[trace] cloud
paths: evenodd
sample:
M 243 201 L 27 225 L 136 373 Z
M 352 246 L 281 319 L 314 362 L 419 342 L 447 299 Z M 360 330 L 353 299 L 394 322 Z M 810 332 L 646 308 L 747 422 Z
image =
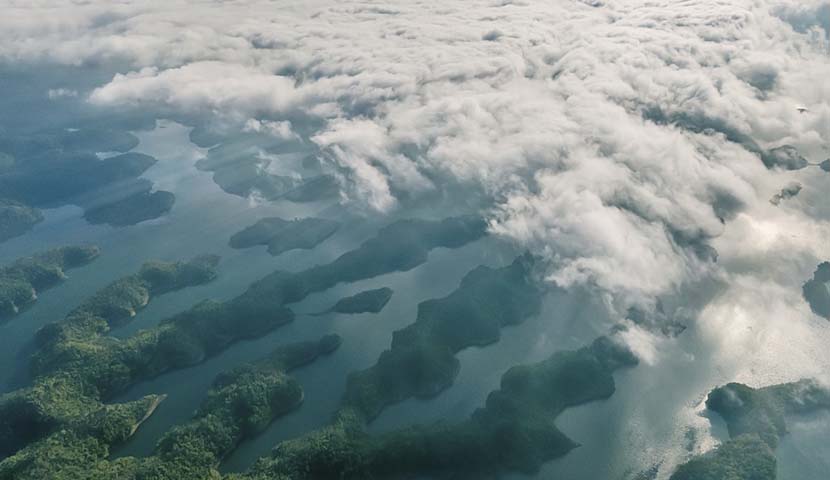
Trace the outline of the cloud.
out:
M 793 5 L 776 1 L 657 0 L 514 2 L 394 2 L 383 8 L 347 1 L 296 2 L 248 0 L 236 2 L 90 2 L 13 2 L 0 23 L 0 59 L 75 64 L 109 62 L 127 67 L 91 93 L 88 101 L 105 108 L 144 108 L 168 116 L 200 119 L 244 130 L 268 130 L 279 138 L 302 137 L 342 180 L 344 200 L 371 211 L 389 212 L 447 189 L 463 190 L 486 204 L 493 231 L 549 256 L 552 280 L 564 285 L 586 282 L 635 303 L 679 290 L 685 284 L 713 271 L 714 245 L 730 230 L 733 218 L 763 223 L 769 198 L 780 190 L 785 173 L 767 171 L 758 155 L 768 151 L 786 153 L 780 159 L 820 161 L 830 138 L 830 85 L 822 80 L 830 74 L 824 17 L 827 1 Z M 729 244 L 716 247 L 721 255 L 735 252 Z M 795 110 L 798 104 L 810 107 L 804 115 Z
M 800 2 L 796 5 L 790 4 L 781 5 L 774 10 L 775 14 L 791 25 L 796 31 L 804 33 L 813 32 L 819 33 L 816 30 L 822 30 L 825 37 L 830 38 L 830 3 L 825 0 L 810 0 L 812 1 Z
M 248 119 L 245 123 L 243 130 L 245 132 L 263 133 L 275 138 L 282 140 L 292 140 L 298 138 L 297 134 L 293 131 L 291 121 L 262 121 L 255 119 Z
M 55 99 L 66 98 L 68 97 L 73 98 L 78 96 L 78 92 L 75 90 L 63 88 L 58 88 L 56 89 L 48 89 L 47 94 L 48 98 L 53 100 Z
M 669 457 L 662 474 L 687 453 L 681 446 L 684 427 L 703 421 L 683 395 L 702 395 L 717 383 L 736 380 L 765 385 L 824 373 L 829 365 L 827 321 L 815 317 L 800 292 L 820 261 L 830 259 L 830 209 L 827 205 L 827 175 L 817 167 L 800 168 L 827 159 L 830 142 L 830 4 L 825 0 L 686 0 L 411 1 L 396 0 L 380 6 L 351 0 L 130 1 L 10 0 L 0 18 L 0 62 L 111 65 L 119 72 L 90 92 L 88 101 L 102 109 L 138 109 L 218 127 L 224 135 L 251 130 L 310 147 L 339 182 L 343 201 L 370 214 L 410 214 L 450 198 L 454 209 L 473 205 L 488 216 L 491 232 L 547 258 L 549 280 L 563 286 L 588 285 L 622 321 L 632 306 L 659 313 L 648 317 L 689 326 L 681 337 L 667 339 L 647 321 L 621 334 L 648 366 L 646 387 L 678 389 L 663 420 L 676 427 L 677 458 Z M 655 417 L 650 409 L 630 423 L 647 432 Z M 769 202 L 793 196 L 800 185 L 797 201 Z M 631 402 L 643 409 L 639 390 Z M 650 445 L 663 454 L 665 441 Z
M 781 191 L 773 196 L 770 200 L 771 204 L 778 206 L 782 201 L 790 199 L 796 197 L 801 191 L 803 187 L 800 183 L 796 182 L 791 182 L 781 189 Z
M 147 66 L 136 72 L 116 75 L 109 83 L 94 90 L 89 97 L 92 103 L 103 106 L 114 105 L 151 108 L 163 113 L 172 112 L 194 116 L 208 116 L 216 114 L 247 119 L 264 114 L 277 115 L 287 112 L 296 105 L 300 99 L 292 81 L 288 78 L 233 64 L 205 61 L 165 70 Z

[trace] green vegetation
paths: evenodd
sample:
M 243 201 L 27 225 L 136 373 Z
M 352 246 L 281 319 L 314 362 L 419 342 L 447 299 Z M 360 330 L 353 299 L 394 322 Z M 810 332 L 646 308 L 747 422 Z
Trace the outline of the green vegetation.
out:
M 193 421 L 188 426 L 174 430 L 159 442 L 159 451 L 165 454 L 179 449 L 188 442 L 181 439 L 195 438 L 197 442 L 212 442 L 216 439 L 194 436 L 193 432 L 216 429 L 204 425 L 217 422 L 225 424 L 219 429 L 230 433 L 233 444 L 214 445 L 209 448 L 217 459 L 223 458 L 241 440 L 261 432 L 276 418 L 297 407 L 303 400 L 302 388 L 297 381 L 288 376 L 286 372 L 312 362 L 322 355 L 331 353 L 339 347 L 341 340 L 338 335 L 327 335 L 318 341 L 292 344 L 277 349 L 267 357 L 255 363 L 243 365 L 217 376 L 207 397 L 198 410 Z
M 18 235 L 28 230 L 41 217 L 32 207 L 51 207 L 72 203 L 84 208 L 86 218 L 93 223 L 106 223 L 117 226 L 130 225 L 166 214 L 172 206 L 174 198 L 171 192 L 151 192 L 153 184 L 138 177 L 156 163 L 156 158 L 129 151 L 138 145 L 138 139 L 130 133 L 117 130 L 87 128 L 75 130 L 51 130 L 30 135 L 6 136 L 0 135 L 0 189 L 6 202 L 15 202 L 13 206 L 0 206 L 0 239 Z M 99 201 L 110 196 L 111 192 L 127 195 L 102 206 Z M 122 152 L 102 160 L 97 153 Z
M 216 277 L 217 256 L 203 255 L 185 263 L 147 262 L 137 274 L 122 278 L 102 289 L 70 313 L 64 321 L 47 325 L 37 335 L 39 350 L 33 357 L 33 372 L 38 376 L 70 372 L 85 384 L 93 386 L 105 397 L 115 393 L 123 386 L 129 385 L 131 376 L 141 374 L 153 376 L 163 372 L 166 367 L 162 364 L 143 364 L 151 359 L 146 348 L 171 346 L 175 348 L 175 336 L 165 336 L 172 329 L 164 326 L 141 332 L 123 342 L 104 335 L 111 329 L 130 321 L 137 311 L 147 305 L 151 297 L 191 286 L 207 283 Z M 195 331 L 199 325 L 188 324 Z M 189 348 L 186 344 L 180 348 Z
M 276 272 L 254 284 L 243 294 L 226 302 L 204 302 L 124 341 L 105 336 L 109 325 L 127 317 L 151 295 L 177 288 L 184 280 L 183 265 L 149 264 L 137 274 L 114 283 L 83 303 L 60 324 L 48 327 L 38 336 L 41 346 L 34 365 L 35 384 L 0 399 L 0 418 L 15 419 L 0 426 L 9 457 L 0 462 L 0 480 L 63 479 L 187 480 L 220 479 L 218 464 L 241 441 L 263 430 L 273 419 L 300 405 L 303 390 L 286 372 L 337 348 L 341 339 L 330 335 L 318 341 L 285 346 L 261 361 L 220 374 L 191 421 L 168 432 L 158 444 L 153 457 L 108 459 L 111 446 L 128 438 L 162 398 L 150 397 L 124 405 L 106 405 L 101 402 L 137 381 L 202 360 L 242 337 L 260 335 L 293 317 L 285 305 L 333 285 L 417 265 L 433 247 L 455 247 L 484 235 L 484 224 L 478 219 L 465 217 L 438 222 L 402 221 L 381 230 L 377 236 L 331 263 L 297 273 Z M 363 426 L 387 404 L 412 396 L 433 395 L 452 383 L 459 364 L 454 354 L 465 347 L 498 341 L 501 327 L 518 323 L 540 310 L 541 295 L 534 278 L 534 259 L 526 254 L 504 268 L 479 267 L 468 274 L 450 296 L 421 303 L 415 323 L 395 333 L 391 347 L 372 368 L 351 376 L 339 411 L 330 426 L 279 445 L 271 457 L 261 459 L 249 473 L 225 476 L 229 480 L 364 478 L 392 478 L 415 475 L 494 475 L 507 471 L 534 473 L 544 462 L 565 454 L 577 445 L 555 427 L 555 420 L 564 409 L 611 396 L 615 389 L 613 371 L 638 363 L 632 353 L 606 337 L 581 350 L 557 353 L 541 363 L 511 368 L 502 378 L 501 385 L 469 419 L 460 422 L 411 427 L 376 436 L 366 433 Z
M 425 301 L 419 304 L 416 322 L 393 333 L 392 347 L 382 353 L 375 366 L 351 375 L 348 382 L 345 403 L 370 420 L 376 417 L 386 405 L 398 402 L 410 397 L 428 398 L 436 395 L 451 385 L 458 373 L 460 364 L 455 354 L 466 347 L 486 345 L 498 341 L 501 327 L 520 323 L 540 311 L 542 294 L 533 277 L 533 257 L 526 255 L 517 259 L 507 267 L 496 269 L 481 266 L 468 273 L 455 291 L 445 298 Z
M 126 152 L 136 147 L 139 142 L 138 138 L 128 132 L 109 129 L 86 128 L 73 130 L 47 130 L 29 135 L 8 136 L 0 135 L 0 151 L 5 153 L 23 162 L 40 161 L 44 157 L 53 156 L 62 152 Z
M 458 217 L 437 221 L 408 220 L 397 222 L 383 229 L 373 238 L 329 264 L 315 267 L 299 273 L 275 272 L 253 284 L 242 294 L 226 302 L 204 301 L 186 311 L 162 321 L 157 327 L 141 331 L 127 339 L 121 340 L 104 335 L 110 326 L 106 315 L 129 313 L 136 299 L 141 300 L 140 291 L 131 288 L 103 294 L 103 298 L 117 301 L 103 301 L 103 311 L 93 299 L 92 315 L 81 310 L 72 313 L 64 323 L 47 327 L 38 336 L 40 350 L 33 357 L 34 388 L 41 384 L 58 381 L 79 398 L 87 397 L 86 405 L 109 399 L 140 381 L 152 378 L 170 370 L 194 365 L 220 352 L 238 340 L 259 337 L 292 320 L 295 315 L 284 305 L 300 300 L 310 293 L 326 289 L 341 282 L 350 282 L 397 270 L 410 269 L 425 261 L 430 250 L 437 247 L 457 247 L 481 237 L 485 232 L 485 223 L 478 217 Z M 62 390 L 56 389 L 54 398 L 47 396 L 32 408 L 64 411 Z M 53 423 L 43 422 L 45 431 L 51 431 Z M 11 450 L 25 445 L 17 442 Z M 57 416 L 57 424 L 62 424 L 61 416 Z M 4 403 L 0 399 L 0 413 Z M 11 430 L 9 438 L 16 438 Z
M 57 432 L 83 429 L 90 434 L 111 443 L 125 439 L 134 433 L 138 426 L 156 407 L 163 397 L 157 396 L 145 397 L 144 403 L 136 402 L 129 404 L 105 405 L 94 398 L 94 392 L 87 391 L 70 377 L 61 375 L 40 379 L 31 387 L 0 397 L 0 458 L 13 454 L 27 445 L 32 444 Z
M 803 287 L 803 295 L 808 302 L 813 312 L 820 316 L 830 320 L 830 262 L 825 262 L 819 265 L 812 279 L 805 283 Z
M 121 278 L 97 292 L 69 314 L 64 321 L 48 325 L 38 332 L 38 340 L 41 347 L 46 348 L 58 338 L 65 338 L 72 336 L 79 338 L 103 334 L 111 328 L 119 326 L 131 320 L 139 310 L 145 307 L 152 297 L 191 286 L 205 284 L 216 278 L 216 270 L 220 257 L 213 255 L 201 255 L 187 262 L 177 262 L 173 263 L 153 261 L 145 263 L 138 273 Z M 78 331 L 95 323 L 102 320 L 101 328 L 90 331 Z
M 220 461 L 243 440 L 260 432 L 276 418 L 298 407 L 303 399 L 302 388 L 287 372 L 334 351 L 341 343 L 337 335 L 327 335 L 318 341 L 292 344 L 278 348 L 269 356 L 255 363 L 243 365 L 217 376 L 208 394 L 191 421 L 168 432 L 159 442 L 153 456 L 141 459 L 130 457 L 107 461 L 110 447 L 129 438 L 162 400 L 163 396 L 151 396 L 129 404 L 102 405 L 0 463 L 0 480 L 81 479 L 114 479 L 199 480 L 219 477 L 217 470 Z
M 19 168 L 0 176 L 0 190 L 9 198 L 30 205 L 43 207 L 79 202 L 82 195 L 88 194 L 99 188 L 121 181 L 135 179 L 157 162 L 153 157 L 136 153 L 128 153 L 100 160 L 94 154 L 85 152 L 73 153 L 58 152 L 43 158 L 34 158 Z
M 789 415 L 804 414 L 830 408 L 830 391 L 823 387 L 813 380 L 806 379 L 797 382 L 777 385 L 756 389 L 737 383 L 732 383 L 712 391 L 707 400 L 707 407 L 721 416 L 726 421 L 731 438 L 746 434 L 757 434 L 772 447 L 776 447 L 779 437 L 787 433 L 785 417 Z
M 378 313 L 384 308 L 391 298 L 393 294 L 393 290 L 388 287 L 364 291 L 351 296 L 340 299 L 329 311 L 344 314 L 374 313 Z
M 636 365 L 637 359 L 627 350 L 604 336 L 588 347 L 576 351 L 560 352 L 537 364 L 511 368 L 502 378 L 501 388 L 488 396 L 485 406 L 477 410 L 468 420 L 454 424 L 440 423 L 430 426 L 418 426 L 372 436 L 362 431 L 360 417 L 348 408 L 341 412 L 333 424 L 321 430 L 280 444 L 269 458 L 261 459 L 247 474 L 231 476 L 233 480 L 406 478 L 419 475 L 465 475 L 471 478 L 485 478 L 505 471 L 536 472 L 545 461 L 561 456 L 578 446 L 555 427 L 555 419 L 565 409 L 588 402 L 608 398 L 616 391 L 612 372 L 620 367 Z
M 675 480 L 774 480 L 776 476 L 776 460 L 774 452 L 780 437 L 787 433 L 785 416 L 809 413 L 830 408 L 830 391 L 810 379 L 797 382 L 754 389 L 743 384 L 731 383 L 713 390 L 707 398 L 707 407 L 725 419 L 731 439 L 711 452 L 695 458 L 680 466 L 670 479 Z
M 721 446 L 708 454 L 695 458 L 679 467 L 677 471 L 672 475 L 671 480 L 772 480 L 776 478 L 776 458 L 770 446 L 756 435 L 743 435 L 725 443 Z
M 297 275 L 297 280 L 307 292 L 324 290 L 342 282 L 352 282 L 396 271 L 407 271 L 426 262 L 429 251 L 435 248 L 457 248 L 483 237 L 486 233 L 486 223 L 482 218 L 475 216 L 459 216 L 437 221 L 413 219 L 409 220 L 400 220 L 379 230 L 376 236 L 368 240 L 356 249 L 346 253 L 329 264 L 315 267 Z
M 293 249 L 312 249 L 333 235 L 340 228 L 340 223 L 335 221 L 316 218 L 306 218 L 289 221 L 274 217 L 262 219 L 232 236 L 230 240 L 230 246 L 237 249 L 247 248 L 258 245 L 267 245 L 269 253 L 274 256 Z
M 175 195 L 167 191 L 143 191 L 111 203 L 85 210 L 84 218 L 92 224 L 108 224 L 114 226 L 121 226 L 134 225 L 147 220 L 158 218 L 168 213 L 172 208 L 175 202 Z
M 16 201 L 5 199 L 0 199 L 0 243 L 10 239 L 24 234 L 32 229 L 34 225 L 44 220 L 44 218 L 41 212 L 33 208 Z
M 61 426 L 67 425 L 100 409 L 101 392 L 89 377 L 98 373 L 107 372 L 107 366 L 82 365 L 83 358 L 96 359 L 96 353 L 120 344 L 114 339 L 103 336 L 110 328 L 128 321 L 156 295 L 207 282 L 215 278 L 218 257 L 205 255 L 184 263 L 147 262 L 139 272 L 116 281 L 99 291 L 67 315 L 65 321 L 48 324 L 37 333 L 38 350 L 33 359 L 34 371 L 40 373 L 32 386 L 0 397 L 0 456 L 6 455 Z M 66 250 L 59 253 L 52 251 L 43 257 L 77 263 L 97 253 L 97 249 Z
M 83 417 L 0 462 L 0 480 L 73 480 L 84 479 L 109 480 L 122 477 L 122 472 L 127 472 L 128 465 L 136 463 L 132 458 L 130 462 L 117 462 L 111 465 L 106 461 L 109 451 L 109 445 L 120 442 L 132 435 L 143 421 L 149 417 L 164 397 L 152 395 L 131 403 L 100 406 Z
M 484 234 L 483 220 L 460 217 L 437 222 L 419 221 L 402 221 L 385 228 L 374 238 L 329 264 L 315 267 L 299 273 L 275 272 L 254 283 L 242 294 L 226 302 L 204 301 L 186 311 L 165 320 L 155 328 L 142 331 L 123 341 L 87 333 L 101 331 L 101 327 L 87 326 L 82 329 L 83 335 L 55 335 L 59 340 L 48 346 L 44 345 L 35 357 L 33 371 L 38 376 L 68 372 L 107 398 L 141 380 L 154 377 L 169 370 L 194 365 L 220 352 L 235 341 L 258 337 L 294 319 L 294 314 L 285 305 L 302 299 L 310 293 L 326 289 L 338 283 L 358 280 L 397 270 L 409 269 L 425 261 L 429 250 L 439 246 L 459 246 Z M 99 323 L 85 316 L 76 324 Z
M 64 271 L 87 264 L 99 255 L 99 248 L 92 246 L 69 246 L 54 249 L 18 260 L 12 264 L 0 269 L 0 320 L 16 315 L 23 307 L 36 301 L 37 297 L 37 292 L 55 286 L 66 278 Z

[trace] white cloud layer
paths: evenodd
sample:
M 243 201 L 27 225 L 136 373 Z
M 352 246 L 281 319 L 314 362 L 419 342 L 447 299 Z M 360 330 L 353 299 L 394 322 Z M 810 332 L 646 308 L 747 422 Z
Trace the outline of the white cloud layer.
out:
M 90 93 L 89 101 L 102 106 L 149 108 L 165 114 L 210 117 L 247 129 L 271 130 L 282 138 L 293 138 L 298 119 L 320 126 L 305 139 L 318 146 L 323 157 L 347 173 L 347 198 L 377 211 L 391 211 L 407 198 L 429 195 L 451 183 L 491 199 L 491 229 L 547 254 L 555 266 L 550 278 L 563 285 L 585 281 L 637 303 L 673 291 L 712 269 L 704 244 L 729 232 L 729 220 L 740 214 L 739 229 L 762 224 L 770 213 L 768 199 L 792 179 L 766 169 L 755 153 L 726 138 L 736 133 L 753 139 L 764 149 L 791 144 L 812 162 L 824 160 L 830 140 L 830 65 L 827 0 L 792 3 L 779 0 L 704 0 L 512 1 L 508 0 L 375 2 L 319 0 L 303 2 L 243 0 L 233 2 L 6 1 L 0 24 L 0 59 L 74 64 L 119 61 L 131 68 Z M 793 224 L 826 226 L 826 221 L 789 207 Z M 829 255 L 822 243 L 805 245 L 811 259 Z M 723 254 L 738 250 L 735 244 L 718 245 Z M 779 242 L 770 248 L 791 248 Z
M 653 302 L 657 296 L 686 299 L 686 287 L 714 278 L 723 285 L 700 310 L 696 333 L 708 360 L 694 368 L 723 368 L 724 380 L 781 382 L 826 371 L 828 327 L 808 309 L 798 291 L 820 260 L 830 259 L 830 208 L 827 195 L 830 176 L 813 167 L 796 172 L 768 171 L 755 151 L 791 144 L 812 163 L 830 157 L 830 3 L 826 0 L 544 0 L 398 0 L 387 2 L 344 0 L 130 1 L 0 0 L 0 59 L 13 62 L 51 62 L 78 65 L 112 61 L 129 67 L 88 95 L 91 103 L 111 108 L 141 107 L 166 115 L 196 117 L 289 140 L 301 137 L 344 175 L 344 197 L 372 211 L 387 212 L 452 187 L 485 198 L 492 229 L 551 259 L 550 279 L 562 285 L 586 283 L 602 289 L 622 307 Z M 654 336 L 633 328 L 627 338 L 650 363 L 660 361 L 664 348 Z M 799 196 L 772 206 L 768 200 L 795 180 L 804 187 Z M 713 265 L 707 243 L 718 249 L 719 261 Z M 70 93 L 48 92 L 56 98 Z

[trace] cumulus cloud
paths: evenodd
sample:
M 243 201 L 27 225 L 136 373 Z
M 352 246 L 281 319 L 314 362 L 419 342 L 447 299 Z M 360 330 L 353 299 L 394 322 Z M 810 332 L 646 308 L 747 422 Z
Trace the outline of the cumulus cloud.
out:
M 255 119 L 248 119 L 245 123 L 243 130 L 245 132 L 263 133 L 275 138 L 282 140 L 290 140 L 298 138 L 297 134 L 293 131 L 291 121 L 262 121 Z
M 243 114 L 246 119 L 264 114 L 278 115 L 291 109 L 300 100 L 291 79 L 255 69 L 227 63 L 205 61 L 160 71 L 157 67 L 145 67 L 138 71 L 116 76 L 107 84 L 93 91 L 90 96 L 90 101 L 99 105 L 119 105 L 154 108 L 162 113 L 173 112 L 204 116 L 217 114 L 233 116 Z
M 787 4 L 781 5 L 775 9 L 775 14 L 793 26 L 793 28 L 802 33 L 813 33 L 819 35 L 823 34 L 826 38 L 830 39 L 830 3 L 826 0 L 809 0 L 795 4 Z
M 549 256 L 552 280 L 563 285 L 586 282 L 636 303 L 671 292 L 711 271 L 715 245 L 734 220 L 762 222 L 767 212 L 750 208 L 778 193 L 785 173 L 767 170 L 758 155 L 780 160 L 787 167 L 825 159 L 830 133 L 830 93 L 825 0 L 794 5 L 772 0 L 711 1 L 625 0 L 610 2 L 559 0 L 547 2 L 394 2 L 382 7 L 361 2 L 317 0 L 308 2 L 246 0 L 238 2 L 91 2 L 13 2 L 0 22 L 0 59 L 75 64 L 117 62 L 128 67 L 91 93 L 88 101 L 105 108 L 143 107 L 169 116 L 185 116 L 308 142 L 342 178 L 344 199 L 371 210 L 388 212 L 446 188 L 460 188 L 484 199 L 492 230 Z M 800 115 L 797 105 L 810 107 Z
M 466 195 L 488 216 L 491 231 L 548 258 L 548 279 L 562 286 L 587 285 L 598 290 L 621 321 L 636 307 L 688 328 L 681 337 L 669 339 L 645 320 L 620 335 L 649 365 L 670 364 L 660 382 L 679 376 L 672 365 L 686 365 L 682 380 L 705 375 L 699 396 L 716 383 L 737 380 L 762 385 L 827 372 L 828 323 L 813 314 L 800 292 L 820 261 L 830 259 L 830 208 L 827 204 L 827 175 L 816 165 L 829 157 L 830 126 L 830 4 L 825 0 L 673 0 L 423 1 L 397 0 L 381 4 L 349 0 L 132 1 L 6 0 L 0 22 L 0 61 L 114 66 L 118 73 L 92 90 L 87 101 L 105 109 L 136 108 L 233 131 L 265 133 L 277 140 L 306 144 L 342 184 L 342 200 L 370 213 L 402 211 L 453 190 L 453 200 Z M 673 408 L 679 437 L 700 412 Z M 663 473 L 687 453 L 678 449 L 676 458 L 669 455 Z M 654 413 L 648 410 L 640 423 L 647 426 Z M 684 354 L 683 341 L 694 346 Z

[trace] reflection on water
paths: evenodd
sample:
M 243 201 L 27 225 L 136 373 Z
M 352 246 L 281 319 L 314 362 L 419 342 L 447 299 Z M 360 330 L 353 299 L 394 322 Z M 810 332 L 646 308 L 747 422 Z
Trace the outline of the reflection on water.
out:
M 813 415 L 788 423 L 789 434 L 783 438 L 778 448 L 778 480 L 822 480 L 827 479 L 830 471 L 830 414 L 824 413 Z
M 0 391 L 8 391 L 26 383 L 25 365 L 34 333 L 40 326 L 64 317 L 79 301 L 113 280 L 135 272 L 148 259 L 179 260 L 207 252 L 222 255 L 218 279 L 209 284 L 172 293 L 154 300 L 132 323 L 112 333 L 124 338 L 206 298 L 225 300 L 242 292 L 251 282 L 277 269 L 296 271 L 327 262 L 355 247 L 392 219 L 375 220 L 353 217 L 333 201 L 304 204 L 255 202 L 223 192 L 208 173 L 193 166 L 206 153 L 188 141 L 188 128 L 172 122 L 160 122 L 156 130 L 140 133 L 139 151 L 157 157 L 159 161 L 143 175 L 159 188 L 176 194 L 174 209 L 165 217 L 124 228 L 88 225 L 81 209 L 73 206 L 44 210 L 45 220 L 24 236 L 5 243 L 0 251 L 0 263 L 63 244 L 93 243 L 101 247 L 102 255 L 94 264 L 70 272 L 71 279 L 42 295 L 37 305 L 0 328 L 0 366 Z M 418 302 L 449 294 L 467 272 L 479 265 L 501 266 L 509 263 L 518 252 L 492 236 L 456 250 L 432 250 L 428 262 L 409 272 L 393 273 L 315 293 L 291 308 L 299 314 L 294 322 L 261 338 L 237 344 L 200 365 L 169 373 L 133 388 L 118 401 L 138 398 L 148 393 L 167 393 L 169 397 L 128 443 L 114 452 L 116 456 L 149 454 L 164 431 L 190 417 L 217 373 L 239 364 L 262 357 L 279 344 L 318 338 L 322 333 L 336 332 L 344 338 L 343 346 L 331 356 L 291 373 L 306 390 L 303 407 L 280 419 L 259 436 L 242 444 L 223 464 L 224 471 L 244 471 L 257 457 L 267 454 L 275 444 L 326 424 L 340 401 L 348 372 L 372 366 L 380 353 L 390 345 L 392 332 L 415 321 Z M 726 438 L 721 419 L 702 416 L 706 392 L 733 379 L 757 386 L 785 380 L 803 370 L 772 365 L 722 361 L 712 344 L 704 322 L 702 331 L 693 327 L 675 339 L 649 339 L 655 357 L 636 368 L 616 373 L 618 390 L 612 398 L 568 410 L 556 421 L 563 432 L 582 445 L 562 459 L 548 463 L 535 478 L 595 479 L 623 479 L 655 465 L 665 465 L 658 478 L 667 478 L 672 466 Z M 602 301 L 581 290 L 567 292 L 556 290 L 547 295 L 542 313 L 521 325 L 503 329 L 500 343 L 460 352 L 461 371 L 453 387 L 430 401 L 412 399 L 389 407 L 368 429 L 376 433 L 419 423 L 464 419 L 485 402 L 487 394 L 498 387 L 500 376 L 513 365 L 540 361 L 555 351 L 579 348 L 607 331 L 614 323 Z M 227 246 L 230 235 L 266 216 L 290 218 L 311 216 L 336 219 L 344 225 L 334 236 L 311 251 L 294 250 L 273 258 L 263 247 L 235 250 Z M 830 416 L 820 416 L 790 423 L 791 433 L 778 448 L 781 480 L 822 480 L 830 469 Z M 391 287 L 396 293 L 381 314 L 308 316 L 303 314 L 322 311 L 344 296 L 379 287 Z M 795 342 L 805 335 L 827 336 L 826 324 L 810 324 L 785 337 Z M 292 153 L 272 164 L 281 174 L 291 170 L 302 154 Z M 760 326 L 754 337 L 774 336 L 781 325 Z M 723 328 L 741 328 L 739 316 L 733 315 Z M 815 197 L 810 183 L 799 201 Z M 769 352 L 761 352 L 770 363 L 780 360 Z M 828 355 L 819 355 L 823 366 Z

